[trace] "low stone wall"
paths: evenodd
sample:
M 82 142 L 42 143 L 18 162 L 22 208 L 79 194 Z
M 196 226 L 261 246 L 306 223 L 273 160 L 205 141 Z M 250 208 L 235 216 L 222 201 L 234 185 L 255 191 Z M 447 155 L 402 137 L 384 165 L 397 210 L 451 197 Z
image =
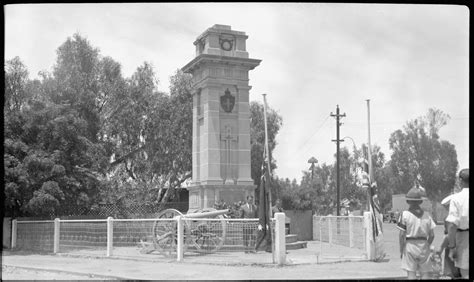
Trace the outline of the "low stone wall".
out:
M 7 217 L 3 218 L 3 247 L 4 249 L 9 248 L 11 248 L 11 219 L 10 217 Z
M 285 210 L 285 215 L 291 219 L 290 227 L 290 234 L 298 234 L 298 240 L 302 241 L 313 240 L 313 229 L 312 210 Z

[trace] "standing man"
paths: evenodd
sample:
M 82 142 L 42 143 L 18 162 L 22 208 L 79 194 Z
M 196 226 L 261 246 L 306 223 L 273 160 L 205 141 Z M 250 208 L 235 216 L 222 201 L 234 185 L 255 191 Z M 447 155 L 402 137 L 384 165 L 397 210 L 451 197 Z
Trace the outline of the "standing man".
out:
M 275 202 L 275 206 L 273 206 L 271 210 L 272 212 L 272 217 L 276 216 L 275 215 L 275 213 L 280 212 L 284 212 L 284 210 L 281 206 L 281 200 L 279 199 L 278 198 Z
M 254 236 L 254 231 L 252 227 L 254 225 L 249 222 L 243 222 L 243 243 L 245 251 L 245 253 L 254 252 L 253 247 L 255 239 L 253 238 Z M 255 204 L 253 204 L 253 196 L 249 195 L 248 195 L 246 199 L 247 202 L 241 206 L 240 211 L 240 218 L 257 218 L 257 208 Z
M 449 255 L 454 261 L 456 267 L 460 269 L 462 278 L 469 279 L 469 169 L 462 169 L 459 174 L 460 185 L 462 189 L 461 191 L 453 195 L 450 202 L 448 216 L 446 220 L 448 223 L 448 247 L 450 251 Z

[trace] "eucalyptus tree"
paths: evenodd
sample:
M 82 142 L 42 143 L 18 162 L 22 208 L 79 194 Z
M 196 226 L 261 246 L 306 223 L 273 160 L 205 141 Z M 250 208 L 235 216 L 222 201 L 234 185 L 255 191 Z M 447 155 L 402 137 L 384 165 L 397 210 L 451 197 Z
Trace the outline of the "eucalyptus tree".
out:
M 41 80 L 30 81 L 23 76 L 23 84 L 26 80 L 26 87 L 15 87 L 28 92 L 23 95 L 14 94 L 18 97 L 29 97 L 21 103 L 14 102 L 16 112 L 13 116 L 5 114 L 5 179 L 7 207 L 11 208 L 16 215 L 46 215 L 79 213 L 81 209 L 86 211 L 97 199 L 100 183 L 100 175 L 106 171 L 107 160 L 103 145 L 98 138 L 100 123 L 97 101 L 99 90 L 98 78 L 100 70 L 98 66 L 100 59 L 98 50 L 90 45 L 87 40 L 76 33 L 57 49 L 57 58 L 52 73 L 44 72 L 40 74 Z M 20 68 L 10 68 L 6 67 L 6 85 L 10 86 L 9 77 L 14 77 Z
M 401 193 L 405 193 L 417 182 L 426 189 L 427 197 L 433 202 L 433 212 L 436 212 L 435 204 L 439 201 L 454 188 L 458 166 L 457 155 L 455 146 L 449 142 L 440 138 L 439 131 L 451 119 L 448 115 L 437 109 L 429 109 L 427 114 L 407 122 L 403 128 L 392 133 L 389 142 L 392 152 L 390 164 L 394 175 L 397 179 L 394 190 Z
M 250 128 L 251 150 L 251 178 L 254 180 L 254 184 L 259 187 L 262 174 L 263 155 L 265 144 L 264 105 L 261 103 L 255 101 L 250 103 Z M 277 167 L 276 160 L 271 156 L 277 144 L 276 137 L 282 125 L 282 118 L 277 111 L 267 106 L 267 117 L 268 141 L 269 153 L 271 162 L 269 167 L 272 171 Z

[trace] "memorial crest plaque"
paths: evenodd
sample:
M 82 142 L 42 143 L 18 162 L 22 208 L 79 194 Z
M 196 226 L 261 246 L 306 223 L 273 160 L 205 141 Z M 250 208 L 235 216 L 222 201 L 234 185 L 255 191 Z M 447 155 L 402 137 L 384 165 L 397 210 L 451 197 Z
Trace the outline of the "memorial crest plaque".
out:
M 232 112 L 233 109 L 235 104 L 235 97 L 231 95 L 231 94 L 228 88 L 227 90 L 226 88 L 225 95 L 221 96 L 220 99 L 221 105 L 225 112 L 228 113 Z

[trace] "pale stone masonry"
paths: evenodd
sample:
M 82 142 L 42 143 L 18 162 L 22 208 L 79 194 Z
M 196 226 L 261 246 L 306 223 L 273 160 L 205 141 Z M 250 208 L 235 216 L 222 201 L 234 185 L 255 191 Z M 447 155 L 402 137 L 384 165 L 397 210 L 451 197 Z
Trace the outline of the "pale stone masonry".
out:
M 231 203 L 246 199 L 246 195 L 253 195 L 255 187 L 251 178 L 250 133 L 249 82 L 248 72 L 260 64 L 261 60 L 250 59 L 246 47 L 246 41 L 248 37 L 244 32 L 231 30 L 230 26 L 216 24 L 200 35 L 194 43 L 196 47 L 196 57 L 181 69 L 186 73 L 193 74 L 193 114 L 192 183 L 189 189 L 189 210 L 213 207 L 215 202 L 221 200 Z

